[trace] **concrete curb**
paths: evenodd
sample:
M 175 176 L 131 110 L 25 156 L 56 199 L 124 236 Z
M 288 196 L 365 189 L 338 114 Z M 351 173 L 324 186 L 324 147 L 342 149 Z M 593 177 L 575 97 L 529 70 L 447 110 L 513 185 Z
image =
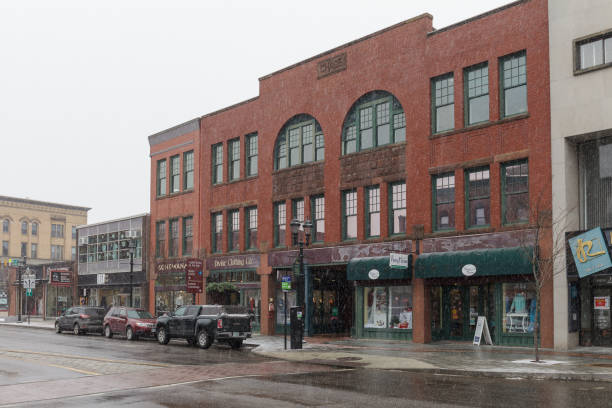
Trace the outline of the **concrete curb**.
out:
M 612 374 L 598 373 L 570 373 L 566 372 L 552 373 L 545 373 L 514 371 L 501 372 L 463 369 L 435 368 L 394 368 L 369 368 L 373 370 L 389 370 L 416 373 L 425 373 L 437 375 L 464 376 L 487 378 L 500 378 L 520 380 L 547 380 L 570 381 L 612 382 Z M 297 360 L 275 356 L 275 358 L 298 363 L 322 365 L 339 368 L 368 368 L 368 366 L 358 362 L 347 361 L 312 359 Z M 255 348 L 252 353 L 265 357 L 270 357 L 266 355 L 266 351 L 259 351 Z
M 22 323 L 0 323 L 0 326 L 14 327 L 19 328 L 35 329 L 50 330 L 55 330 L 54 326 L 47 327 L 45 326 L 36 326 L 28 325 L 26 321 Z

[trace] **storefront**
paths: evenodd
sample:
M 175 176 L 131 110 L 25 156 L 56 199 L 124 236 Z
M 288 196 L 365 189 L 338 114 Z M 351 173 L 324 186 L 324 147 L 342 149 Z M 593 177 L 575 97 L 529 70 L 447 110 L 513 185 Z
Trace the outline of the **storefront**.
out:
M 64 267 L 62 268 L 47 268 L 48 283 L 46 286 L 46 317 L 51 318 L 57 317 L 69 307 L 73 305 L 73 273 L 70 267 Z
M 182 306 L 196 304 L 196 294 L 202 293 L 203 275 L 203 260 L 192 258 L 187 259 L 167 260 L 157 262 L 156 267 L 157 277 L 155 281 L 155 315 L 159 316 L 165 313 L 173 311 Z
M 260 332 L 261 312 L 261 286 L 260 277 L 257 273 L 257 269 L 260 264 L 259 254 L 242 255 L 215 257 L 209 258 L 205 261 L 209 274 L 206 280 L 206 287 L 208 303 L 221 303 L 233 305 L 244 305 L 253 316 L 253 320 L 252 327 L 254 332 Z
M 103 307 L 107 309 L 113 306 L 130 306 L 130 296 L 132 296 L 132 305 L 135 307 L 143 307 L 146 303 L 145 295 L 147 292 L 147 283 L 145 277 L 145 272 L 123 273 L 116 272 L 112 273 L 100 273 L 93 275 L 78 275 L 78 304 Z
M 532 272 L 531 257 L 534 249 L 528 246 L 467 251 L 455 251 L 421 254 L 417 259 L 415 265 L 415 277 L 425 279 L 429 297 L 432 340 L 472 340 L 479 315 L 486 317 L 490 333 L 494 344 L 505 345 L 532 346 L 536 318 L 536 295 Z
M 355 323 L 352 331 L 352 335 L 359 338 L 382 338 L 408 340 L 412 339 L 413 306 L 411 276 L 412 272 L 411 256 L 406 256 L 406 266 L 390 267 L 390 256 L 381 257 L 361 258 L 354 258 L 347 264 L 347 280 L 354 282 L 355 304 Z

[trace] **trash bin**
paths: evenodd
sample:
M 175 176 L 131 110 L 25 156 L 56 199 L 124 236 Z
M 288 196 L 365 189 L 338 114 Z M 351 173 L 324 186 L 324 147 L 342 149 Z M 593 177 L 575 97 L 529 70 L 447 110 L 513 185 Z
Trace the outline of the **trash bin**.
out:
M 296 306 L 290 308 L 290 349 L 302 349 L 303 335 L 304 331 L 304 327 L 303 314 L 302 307 Z

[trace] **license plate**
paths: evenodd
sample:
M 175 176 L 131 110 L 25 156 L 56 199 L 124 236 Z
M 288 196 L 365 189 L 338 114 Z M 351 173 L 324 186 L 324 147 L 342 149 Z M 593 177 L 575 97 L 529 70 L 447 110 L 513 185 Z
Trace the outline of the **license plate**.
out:
M 235 337 L 239 337 L 240 333 L 239 335 L 239 332 L 232 332 L 232 336 Z

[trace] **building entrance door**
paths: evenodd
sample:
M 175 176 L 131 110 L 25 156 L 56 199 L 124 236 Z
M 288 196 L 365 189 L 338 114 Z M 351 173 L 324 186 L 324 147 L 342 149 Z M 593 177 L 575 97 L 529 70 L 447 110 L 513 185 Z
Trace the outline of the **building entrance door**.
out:
M 349 334 L 352 320 L 352 297 L 353 291 L 346 278 L 346 270 L 343 268 L 318 268 L 312 267 L 312 311 L 311 322 L 313 334 Z

